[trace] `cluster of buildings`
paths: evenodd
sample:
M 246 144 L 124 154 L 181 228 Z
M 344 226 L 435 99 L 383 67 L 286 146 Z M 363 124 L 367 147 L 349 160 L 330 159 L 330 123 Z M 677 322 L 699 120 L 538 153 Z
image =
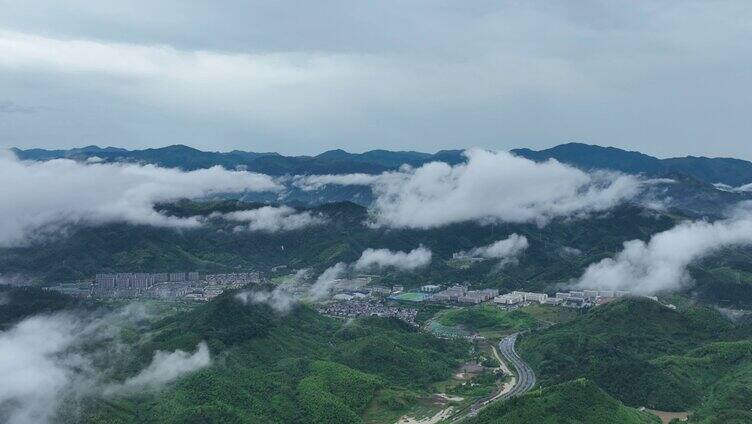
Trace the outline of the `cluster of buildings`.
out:
M 171 273 L 129 273 L 97 274 L 91 287 L 90 295 L 97 297 L 130 298 L 149 298 L 175 300 L 184 299 L 207 301 L 217 296 L 226 290 L 243 287 L 248 284 L 259 283 L 261 279 L 258 272 L 202 275 L 197 272 L 175 272 Z M 66 290 L 61 287 L 59 291 Z
M 462 303 L 477 304 L 491 299 L 499 295 L 498 289 L 467 290 L 469 289 L 465 286 L 459 285 L 454 285 L 444 290 L 434 293 L 431 300 L 436 301 L 449 301 Z
M 331 303 L 324 305 L 320 305 L 317 309 L 320 313 L 331 316 L 342 317 L 363 317 L 372 316 L 397 318 L 414 326 L 417 326 L 416 320 L 417 310 L 410 308 L 402 308 L 394 306 L 387 306 L 378 302 L 371 302 L 363 300 L 350 300 L 352 301 Z
M 501 295 L 494 298 L 494 304 L 501 305 L 509 306 L 535 302 L 542 304 L 548 302 L 548 295 L 544 293 L 515 291 Z
M 631 293 L 627 291 L 609 291 L 584 290 L 580 291 L 560 292 L 551 297 L 544 293 L 540 293 L 516 291 L 498 296 L 494 298 L 494 303 L 501 306 L 508 307 L 513 307 L 520 306 L 534 302 L 547 305 L 577 308 L 584 308 L 607 302 L 616 298 L 627 296 Z

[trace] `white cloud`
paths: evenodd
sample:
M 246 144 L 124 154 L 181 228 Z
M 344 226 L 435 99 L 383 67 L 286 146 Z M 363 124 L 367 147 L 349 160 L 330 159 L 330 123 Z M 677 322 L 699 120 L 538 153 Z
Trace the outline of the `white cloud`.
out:
M 261 191 L 280 190 L 281 186 L 268 176 L 249 172 L 230 171 L 217 167 L 186 172 L 176 169 L 162 168 L 150 165 L 124 164 L 85 164 L 63 159 L 40 162 L 21 162 L 8 152 L 0 153 L 0 196 L 7 201 L 0 202 L 0 245 L 10 245 L 23 243 L 38 230 L 77 222 L 96 223 L 121 221 L 139 224 L 176 227 L 192 227 L 200 225 L 199 219 L 170 217 L 161 214 L 153 209 L 155 203 L 187 197 L 194 198 L 229 191 Z
M 173 381 L 183 376 L 210 365 L 211 361 L 209 350 L 206 342 L 201 342 L 193 354 L 180 350 L 172 352 L 156 351 L 151 363 L 136 375 L 127 379 L 122 383 L 106 387 L 104 393 L 110 395 L 122 393 L 132 393 L 147 390 L 156 390 Z
M 60 355 L 77 341 L 77 333 L 82 330 L 70 317 L 59 316 L 54 319 L 47 317 L 36 317 L 25 320 L 7 331 L 0 333 L 0 373 L 2 380 L 0 387 L 0 419 L 12 424 L 46 423 L 51 419 L 60 403 L 67 388 L 74 384 L 81 374 L 87 375 L 90 371 L 87 361 L 74 355 Z
M 156 389 L 174 379 L 208 362 L 208 350 L 200 345 L 197 352 L 192 355 L 179 351 L 171 353 L 157 352 L 151 364 L 136 376 L 121 383 L 103 384 L 103 372 L 94 366 L 94 358 L 101 357 L 111 360 L 114 355 L 129 353 L 126 347 L 116 340 L 119 330 L 124 323 L 135 323 L 148 317 L 150 313 L 142 306 L 130 306 L 105 315 L 74 316 L 69 314 L 39 315 L 25 319 L 0 334 L 0 421 L 12 424 L 35 424 L 55 422 L 59 407 L 66 407 L 87 397 L 107 396 L 121 393 L 126 389 Z M 93 352 L 89 348 L 92 342 L 104 346 Z
M 486 246 L 478 247 L 472 249 L 466 252 L 459 252 L 459 256 L 474 257 L 480 257 L 490 259 L 500 259 L 503 265 L 514 263 L 521 254 L 528 248 L 529 244 L 527 238 L 514 233 L 506 239 L 500 240 Z
M 270 291 L 246 291 L 236 294 L 235 298 L 245 305 L 250 303 L 257 304 L 267 304 L 275 310 L 281 313 L 286 313 L 297 303 L 297 299 L 287 292 L 279 286 Z
M 639 294 L 647 294 L 667 290 L 675 290 L 691 283 L 691 278 L 686 268 L 693 262 L 712 254 L 725 247 L 752 244 L 752 214 L 749 210 L 749 205 L 745 205 L 730 218 L 711 223 L 705 221 L 683 222 L 669 230 L 653 235 L 649 241 L 633 240 L 624 243 L 624 249 L 613 258 L 608 258 L 589 266 L 576 283 L 577 287 L 588 288 L 630 290 Z
M 553 160 L 539 163 L 504 152 L 495 152 L 479 149 L 465 151 L 468 163 L 451 166 L 442 162 L 433 162 L 415 169 L 406 168 L 396 172 L 385 173 L 373 178 L 365 178 L 359 175 L 321 176 L 298 178 L 298 185 L 312 189 L 328 184 L 371 184 L 376 197 L 372 212 L 375 224 L 394 227 L 429 228 L 467 221 L 493 222 L 497 221 L 519 223 L 532 222 L 543 224 L 556 217 L 570 216 L 608 209 L 637 195 L 645 182 L 634 176 L 603 172 L 587 173 Z
M 381 179 L 383 179 L 383 175 L 376 175 L 359 173 L 353 174 L 327 175 L 312 175 L 306 176 L 300 175 L 294 177 L 292 184 L 304 191 L 311 191 L 318 190 L 328 185 L 361 186 L 370 186 L 376 183 Z
M 321 225 L 327 221 L 322 215 L 315 215 L 308 211 L 298 212 L 293 208 L 285 206 L 276 207 L 270 206 L 265 206 L 256 209 L 231 212 L 220 215 L 224 218 L 233 221 L 248 222 L 247 226 L 237 228 L 241 230 L 272 232 L 296 230 L 315 225 Z
M 356 270 L 364 270 L 374 268 L 379 268 L 392 267 L 404 271 L 411 271 L 426 266 L 431 263 L 432 253 L 428 248 L 421 246 L 408 252 L 396 251 L 392 251 L 388 249 L 366 249 L 354 265 Z
M 567 246 L 562 246 L 559 250 L 559 254 L 564 257 L 573 257 L 580 256 L 583 252 L 579 249 Z
M 738 193 L 743 193 L 752 192 L 752 183 L 747 184 L 736 187 L 731 186 L 723 183 L 715 183 L 714 186 L 717 189 L 723 191 Z
M 330 293 L 331 289 L 337 281 L 343 277 L 348 272 L 348 265 L 342 262 L 340 262 L 326 269 L 322 274 L 318 276 L 316 282 L 309 288 L 309 298 L 314 301 L 326 298 Z

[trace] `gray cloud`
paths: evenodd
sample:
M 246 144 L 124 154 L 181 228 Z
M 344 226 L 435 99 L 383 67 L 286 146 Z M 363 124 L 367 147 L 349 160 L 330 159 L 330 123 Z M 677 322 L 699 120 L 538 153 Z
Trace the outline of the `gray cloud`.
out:
M 744 113 L 749 101 L 738 94 L 752 87 L 751 59 L 742 53 L 749 42 L 752 6 L 743 0 L 642 2 L 611 1 L 571 2 L 500 2 L 463 5 L 429 2 L 319 2 L 309 5 L 288 2 L 226 1 L 219 7 L 207 0 L 192 1 L 189 8 L 176 1 L 57 2 L 49 0 L 3 3 L 0 69 L 0 91 L 9 98 L 51 106 L 41 114 L 14 114 L 12 124 L 3 126 L 4 142 L 30 146 L 68 146 L 85 141 L 141 147 L 176 140 L 212 150 L 242 147 L 239 140 L 254 140 L 252 149 L 313 153 L 332 147 L 429 149 L 483 146 L 494 148 L 541 147 L 572 140 L 621 146 L 660 155 L 684 153 L 752 157 L 747 135 L 752 129 Z
M 629 290 L 641 294 L 648 294 L 666 290 L 676 290 L 692 283 L 687 268 L 693 262 L 727 247 L 752 244 L 752 214 L 747 203 L 741 207 L 731 218 L 714 222 L 694 221 L 684 222 L 669 230 L 653 235 L 649 241 L 633 240 L 624 243 L 624 249 L 613 258 L 608 258 L 589 266 L 575 285 L 582 288 L 594 288 L 612 290 Z
M 179 218 L 166 216 L 153 209 L 154 203 L 186 197 L 200 197 L 226 191 L 265 191 L 282 189 L 279 185 L 268 176 L 248 172 L 228 171 L 220 167 L 187 172 L 148 165 L 124 164 L 83 164 L 68 160 L 56 160 L 44 162 L 25 162 L 17 160 L 12 154 L 0 150 L 0 181 L 7 182 L 0 185 L 0 198 L 13 200 L 0 203 L 0 245 L 8 246 L 25 242 L 39 230 L 59 230 L 60 226 L 78 222 L 95 223 L 122 221 L 138 224 L 175 227 L 194 227 L 200 225 L 198 218 Z
M 378 268 L 395 268 L 402 271 L 410 271 L 427 266 L 431 262 L 432 256 L 431 250 L 421 246 L 408 252 L 396 251 L 392 251 L 388 249 L 366 249 L 354 265 L 356 270 L 362 270 Z
M 0 101 L 0 114 L 3 113 L 11 114 L 16 113 L 32 113 L 36 111 L 36 108 L 23 106 L 11 101 Z
M 257 209 L 231 212 L 214 216 L 221 216 L 225 219 L 234 221 L 247 222 L 247 225 L 235 228 L 240 231 L 246 230 L 251 231 L 274 232 L 295 230 L 307 227 L 324 224 L 326 222 L 326 218 L 320 215 L 315 215 L 308 211 L 298 212 L 293 208 L 285 206 L 276 207 L 270 206 L 265 206 Z

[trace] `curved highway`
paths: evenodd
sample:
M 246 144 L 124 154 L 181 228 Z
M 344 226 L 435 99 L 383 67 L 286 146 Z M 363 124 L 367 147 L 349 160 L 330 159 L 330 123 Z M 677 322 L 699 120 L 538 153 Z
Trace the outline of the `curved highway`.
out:
M 504 357 L 514 368 L 517 375 L 517 379 L 514 385 L 510 391 L 499 397 L 499 399 L 504 400 L 523 394 L 533 388 L 536 382 L 536 377 L 531 367 L 520 358 L 515 349 L 515 344 L 519 333 L 515 333 L 502 339 L 499 343 L 499 351 Z
M 496 401 L 503 401 L 523 394 L 533 388 L 536 382 L 536 377 L 531 367 L 520 358 L 515 349 L 515 344 L 519 333 L 515 333 L 502 339 L 498 344 L 499 350 L 505 361 L 513 368 L 516 375 L 513 386 L 506 392 L 502 394 L 497 393 L 491 396 L 477 401 L 468 408 L 466 413 L 459 416 L 455 416 L 450 422 L 455 423 L 462 421 L 467 418 L 477 415 L 480 410 L 492 403 Z

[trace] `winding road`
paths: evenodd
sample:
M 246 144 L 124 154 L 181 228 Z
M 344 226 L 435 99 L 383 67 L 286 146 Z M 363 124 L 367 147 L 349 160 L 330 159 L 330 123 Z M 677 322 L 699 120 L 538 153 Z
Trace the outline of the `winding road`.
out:
M 499 350 L 502 355 L 515 369 L 517 375 L 517 379 L 511 390 L 499 397 L 499 399 L 504 400 L 523 394 L 531 389 L 536 384 L 536 377 L 531 367 L 520 358 L 515 349 L 515 344 L 519 333 L 515 333 L 502 339 L 499 343 Z
M 515 350 L 515 344 L 519 333 L 515 333 L 502 339 L 498 345 L 499 351 L 508 365 L 511 365 L 516 375 L 512 377 L 512 386 L 509 388 L 503 386 L 500 390 L 489 397 L 477 401 L 468 408 L 466 413 L 459 416 L 455 416 L 450 423 L 456 423 L 462 421 L 467 418 L 477 415 L 480 410 L 492 403 L 496 401 L 503 401 L 523 394 L 533 388 L 536 382 L 536 378 L 534 372 L 527 363 L 522 360 Z

